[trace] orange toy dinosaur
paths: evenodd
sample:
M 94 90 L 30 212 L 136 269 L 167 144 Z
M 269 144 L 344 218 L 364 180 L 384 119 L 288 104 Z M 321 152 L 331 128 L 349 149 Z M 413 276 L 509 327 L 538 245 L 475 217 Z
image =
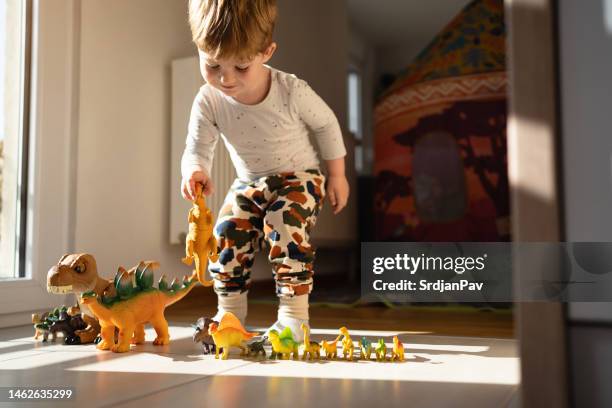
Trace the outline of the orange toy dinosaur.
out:
M 102 340 L 96 347 L 101 350 L 111 350 L 115 352 L 127 352 L 130 348 L 130 343 L 139 344 L 143 343 L 145 338 L 144 323 L 151 323 L 157 335 L 153 345 L 165 345 L 169 343 L 168 325 L 164 315 L 165 308 L 186 296 L 198 281 L 195 272 L 190 278 L 186 276 L 181 284 L 176 279 L 168 285 L 163 275 L 159 282 L 158 288 L 153 288 L 153 273 L 146 263 L 141 262 L 135 270 L 129 272 L 120 267 L 114 281 L 117 292 L 116 298 L 102 298 L 94 291 L 85 292 L 81 296 L 81 302 L 88 307 L 100 323 Z M 115 327 L 119 330 L 119 341 L 115 344 Z
M 189 232 L 186 239 L 186 257 L 181 260 L 184 264 L 191 265 L 195 260 L 195 271 L 197 274 L 199 282 L 204 286 L 212 286 L 213 281 L 207 281 L 205 276 L 208 260 L 216 262 L 218 258 L 217 242 L 212 232 L 214 223 L 211 211 L 207 208 L 205 199 L 202 193 L 202 187 L 200 183 L 196 183 L 196 196 L 188 216 L 189 228 Z

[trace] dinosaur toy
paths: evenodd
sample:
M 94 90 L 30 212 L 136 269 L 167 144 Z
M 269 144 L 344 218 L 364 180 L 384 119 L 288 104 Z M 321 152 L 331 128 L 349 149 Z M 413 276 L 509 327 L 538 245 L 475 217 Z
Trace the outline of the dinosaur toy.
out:
M 49 314 L 50 313 L 46 312 L 41 315 L 39 314 L 32 314 L 32 322 L 34 326 L 35 332 L 34 339 L 37 340 L 39 336 L 43 336 L 43 342 L 46 342 L 48 340 L 49 330 L 48 325 L 42 322 L 47 320 Z
M 393 346 L 391 356 L 391 361 L 393 361 L 397 359 L 399 361 L 404 361 L 404 348 L 403 344 L 399 341 L 398 336 L 394 336 L 393 339 Z
M 222 359 L 226 360 L 229 355 L 230 347 L 241 348 L 241 355 L 245 355 L 247 351 L 245 344 L 246 341 L 257 335 L 256 333 L 247 332 L 236 316 L 230 312 L 226 312 L 219 323 L 212 321 L 209 326 L 209 333 L 212 337 L 216 346 L 215 354 L 215 358 L 218 359 L 220 350 L 222 353 Z
M 62 256 L 56 265 L 49 269 L 47 276 L 47 288 L 48 292 L 61 295 L 70 294 L 75 294 L 78 303 L 81 301 L 81 295 L 86 292 L 93 290 L 99 298 L 113 298 L 117 295 L 113 281 L 105 279 L 99 277 L 97 267 L 96 261 L 93 255 L 84 253 L 79 254 L 66 254 Z M 81 344 L 93 343 L 100 333 L 100 325 L 91 311 L 84 305 L 79 303 L 81 314 L 83 319 L 88 326 L 83 330 L 76 331 L 75 335 L 79 337 Z M 159 267 L 158 263 L 154 261 L 145 262 L 152 267 Z
M 360 348 L 361 352 L 360 354 L 360 358 L 365 360 L 369 360 L 371 359 L 371 355 L 373 351 L 372 344 L 369 340 L 364 337 L 363 336 L 360 342 Z
M 270 330 L 268 334 L 272 345 L 272 354 L 270 358 L 273 359 L 280 357 L 282 359 L 288 359 L 292 354 L 294 359 L 299 359 L 298 344 L 294 339 L 290 327 L 286 327 L 281 333 L 274 329 Z
M 217 242 L 213 234 L 213 227 L 214 223 L 211 211 L 207 208 L 205 199 L 202 193 L 202 187 L 200 183 L 196 183 L 196 196 L 188 216 L 189 232 L 186 238 L 186 257 L 182 259 L 183 263 L 190 265 L 195 262 L 195 269 L 198 279 L 203 286 L 211 286 L 213 281 L 207 281 L 205 275 L 209 259 L 215 263 L 218 259 L 218 253 Z
M 47 342 L 50 335 L 52 342 L 56 340 L 58 332 L 62 332 L 62 330 L 58 330 L 61 324 L 56 326 L 53 330 L 51 329 L 56 322 L 61 321 L 65 321 L 68 319 L 67 314 L 69 309 L 63 305 L 61 307 L 57 307 L 52 310 L 41 315 L 35 314 L 32 315 L 32 320 L 36 332 L 35 335 L 35 339 L 38 339 L 38 336 L 43 335 L 43 342 Z
M 34 324 L 35 334 L 34 339 L 37 340 L 41 334 L 43 338 L 42 342 L 47 342 L 51 333 L 49 329 L 54 320 L 50 319 L 53 312 L 46 312 L 41 315 L 37 314 L 32 314 L 32 323 Z M 55 341 L 55 335 L 52 335 L 52 341 Z
M 202 317 L 198 319 L 195 325 L 191 325 L 194 329 L 193 340 L 195 342 L 201 342 L 203 350 L 203 354 L 210 354 L 215 352 L 216 347 L 212 337 L 208 332 L 210 325 L 213 321 L 212 318 L 206 317 Z
M 385 339 L 380 338 L 375 346 L 374 346 L 376 358 L 376 361 L 385 361 L 386 359 L 386 350 L 387 352 L 386 344 L 384 340 Z
M 261 353 L 265 359 L 266 355 L 266 352 L 264 348 L 264 345 L 269 338 L 266 336 L 259 336 L 253 338 L 246 343 L 247 350 L 246 355 L 250 357 L 257 357 Z
M 316 359 L 320 359 L 320 345 L 315 342 L 311 342 L 309 338 L 310 333 L 310 329 L 306 324 L 302 323 L 301 328 L 304 333 L 304 342 L 301 347 L 302 351 L 302 359 L 306 361 L 307 354 L 310 360 Z
M 337 356 L 337 343 L 342 336 L 343 335 L 337 335 L 339 336 L 335 339 L 330 341 L 324 340 L 322 341 L 321 346 L 325 352 L 325 355 L 326 359 L 331 360 L 335 359 Z
M 343 354 L 344 358 L 349 360 L 349 361 L 353 360 L 354 349 L 354 345 L 352 340 L 346 327 L 340 327 L 340 332 L 344 337 L 342 340 Z
M 57 333 L 63 333 L 64 344 L 71 345 L 80 344 L 80 338 L 74 334 L 76 331 L 85 329 L 87 325 L 81 317 L 80 314 L 72 315 L 65 309 L 60 312 L 59 316 L 49 327 L 49 332 L 53 335 L 54 339 L 57 337 Z
M 130 348 L 130 342 L 134 344 L 141 344 L 145 341 L 144 324 L 150 322 L 158 335 L 152 344 L 157 345 L 165 345 L 169 343 L 168 325 L 164 315 L 165 308 L 170 305 L 179 301 L 191 291 L 197 280 L 195 273 L 190 278 L 185 276 L 181 285 L 175 278 L 169 286 L 164 275 L 160 278 L 157 289 L 153 287 L 153 272 L 150 263 L 140 262 L 130 273 L 120 266 L 114 280 L 116 291 L 116 296 L 111 298 L 105 297 L 100 298 L 95 291 L 86 292 L 81 297 L 82 304 L 86 305 L 100 322 L 102 340 L 95 346 L 101 350 L 111 350 L 115 352 L 127 352 Z M 115 327 L 119 330 L 117 343 L 115 343 Z

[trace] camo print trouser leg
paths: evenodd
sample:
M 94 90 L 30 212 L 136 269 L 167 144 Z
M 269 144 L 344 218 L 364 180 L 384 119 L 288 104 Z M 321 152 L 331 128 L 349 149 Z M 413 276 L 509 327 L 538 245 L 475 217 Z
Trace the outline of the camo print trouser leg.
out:
M 310 293 L 312 289 L 313 264 L 316 252 L 309 243 L 310 232 L 315 223 L 324 200 L 324 176 L 317 170 L 308 170 L 301 172 L 290 172 L 264 177 L 251 182 L 235 181 L 230 188 L 218 217 L 214 231 L 219 247 L 219 261 L 209 264 L 209 270 L 215 281 L 214 289 L 217 294 L 228 296 L 247 291 L 250 285 L 250 273 L 255 253 L 267 242 L 269 249 L 269 259 L 271 263 L 279 297 L 288 297 Z

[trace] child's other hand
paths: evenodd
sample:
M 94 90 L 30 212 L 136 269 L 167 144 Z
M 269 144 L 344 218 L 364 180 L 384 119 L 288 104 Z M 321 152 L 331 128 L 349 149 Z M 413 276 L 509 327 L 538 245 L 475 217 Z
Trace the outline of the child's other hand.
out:
M 194 171 L 189 178 L 183 178 L 182 182 L 181 191 L 183 198 L 190 201 L 195 201 L 195 187 L 196 183 L 200 183 L 203 187 L 203 191 L 204 195 L 211 195 L 214 191 L 214 186 L 212 181 L 205 172 L 201 171 Z
M 337 214 L 346 206 L 349 195 L 349 185 L 346 178 L 343 174 L 342 176 L 329 176 L 327 182 L 327 188 L 326 193 L 329 200 L 332 206 L 334 214 Z

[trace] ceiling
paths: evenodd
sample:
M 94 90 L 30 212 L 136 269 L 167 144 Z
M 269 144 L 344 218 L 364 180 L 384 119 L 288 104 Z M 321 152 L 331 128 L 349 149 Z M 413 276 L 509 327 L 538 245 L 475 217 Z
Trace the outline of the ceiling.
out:
M 420 42 L 429 40 L 440 31 L 469 1 L 464 0 L 347 0 L 349 18 L 353 29 L 357 32 L 374 47 L 388 47 L 408 41 L 413 42 Z

